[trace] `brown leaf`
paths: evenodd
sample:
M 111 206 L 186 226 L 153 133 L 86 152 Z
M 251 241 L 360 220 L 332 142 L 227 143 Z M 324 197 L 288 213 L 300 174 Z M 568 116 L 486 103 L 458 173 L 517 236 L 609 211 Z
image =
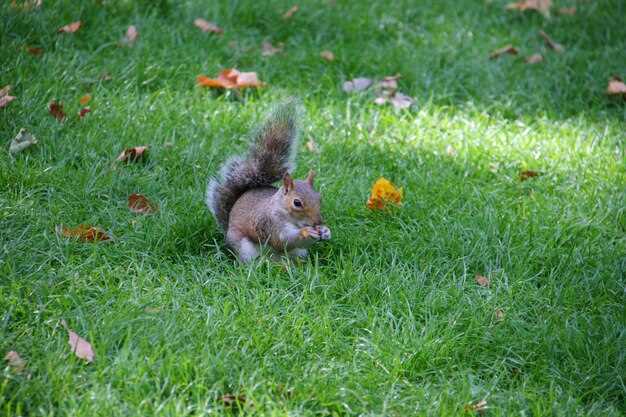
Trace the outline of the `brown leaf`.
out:
M 6 107 L 9 103 L 15 99 L 17 97 L 13 96 L 9 95 L 9 94 L 11 90 L 11 85 L 7 85 L 1 89 L 0 90 L 0 108 Z
M 293 6 L 283 14 L 282 18 L 286 20 L 292 18 L 295 13 L 299 10 L 299 6 L 297 5 L 295 5 Z
M 256 72 L 241 72 L 236 69 L 226 69 L 221 72 L 215 80 L 202 75 L 200 75 L 196 78 L 198 85 L 205 87 L 212 88 L 236 89 L 243 88 L 256 88 L 264 86 L 264 83 L 259 81 Z
M 320 53 L 320 57 L 325 60 L 329 62 L 331 62 L 335 60 L 335 56 L 334 53 L 328 50 L 325 50 Z
M 143 159 L 147 156 L 148 146 L 136 146 L 129 148 L 125 149 L 117 158 L 116 160 L 120 162 L 135 162 L 139 161 Z
M 539 34 L 544 40 L 548 47 L 558 53 L 562 53 L 564 51 L 564 47 L 560 44 L 554 41 L 548 34 L 541 30 L 540 29 Z
M 90 113 L 91 111 L 90 107 L 87 106 L 87 107 L 82 108 L 78 113 L 79 118 L 83 118 L 86 114 Z
M 275 48 L 270 42 L 266 41 L 264 41 L 261 48 L 262 52 L 261 51 L 262 56 L 270 56 L 274 55 L 283 51 L 284 44 L 282 43 L 278 44 Z
M 550 12 L 551 4 L 551 0 L 524 0 L 508 4 L 505 9 L 509 10 L 528 11 L 526 10 L 536 11 L 547 17 L 549 16 Z
M 221 34 L 224 32 L 223 29 L 218 26 L 214 23 L 206 20 L 202 18 L 196 18 L 194 21 L 194 25 L 202 31 L 204 32 L 208 32 L 212 33 Z
M 543 61 L 543 57 L 541 54 L 537 53 L 536 53 L 529 56 L 525 59 L 525 62 L 528 64 L 535 64 L 539 63 Z
M 481 415 L 482 415 L 486 412 L 487 408 L 488 410 L 487 401 L 484 399 L 474 403 L 466 404 L 464 407 L 464 411 L 467 413 L 476 412 Z
M 108 81 L 112 80 L 112 78 L 110 74 L 105 72 L 100 75 L 99 78 L 102 81 Z
M 59 121 L 63 121 L 65 119 L 66 115 L 63 108 L 63 104 L 54 100 L 49 103 L 48 109 L 49 107 L 49 113 Z
M 26 129 L 22 128 L 17 135 L 11 142 L 9 150 L 10 154 L 16 154 L 33 145 L 38 143 L 35 137 L 30 134 Z
M 564 15 L 575 15 L 577 11 L 577 8 L 575 7 L 563 7 L 559 9 L 559 14 Z
M 92 97 L 90 94 L 86 94 L 81 97 L 80 97 L 79 101 L 80 105 L 84 106 L 88 104 L 91 101 Z
M 612 76 L 609 81 L 606 92 L 607 95 L 614 96 L 622 96 L 626 99 L 626 85 L 621 78 L 616 76 Z
M 34 56 L 39 56 L 43 54 L 43 48 L 39 47 L 26 47 L 26 51 L 30 54 Z
M 128 206 L 130 210 L 135 213 L 142 214 L 148 214 L 156 212 L 158 208 L 155 203 L 151 202 L 148 198 L 143 195 L 134 193 L 128 197 Z
M 81 21 L 77 21 L 66 25 L 58 29 L 57 33 L 74 33 L 80 29 L 81 25 Z
M 232 407 L 236 405 L 243 406 L 247 402 L 247 398 L 243 395 L 242 394 L 238 395 L 229 394 L 225 394 L 219 398 L 219 401 L 226 407 Z
M 128 46 L 132 46 L 136 41 L 139 35 L 137 28 L 133 25 L 129 26 L 126 32 L 125 36 L 122 41 L 123 44 Z
M 524 181 L 529 179 L 535 177 L 539 176 L 541 174 L 539 172 L 531 170 L 524 170 L 520 172 L 519 177 L 520 181 Z
M 22 373 L 26 366 L 26 361 L 20 357 L 20 355 L 15 351 L 8 351 L 4 358 L 8 363 L 8 364 L 13 370 L 16 374 Z
M 68 333 L 68 343 L 69 343 L 73 353 L 79 358 L 84 360 L 89 363 L 93 362 L 95 354 L 92 348 L 91 344 L 81 337 L 67 326 L 65 320 L 62 320 L 61 323 Z
M 80 225 L 74 228 L 70 228 L 63 225 L 56 225 L 56 233 L 64 237 L 72 238 L 76 238 L 80 240 L 91 242 L 96 241 L 105 241 L 110 240 L 110 236 L 103 230 L 97 227 L 92 226 L 84 224 L 80 224 Z
M 317 145 L 315 141 L 311 138 L 310 137 L 306 144 L 306 147 L 309 152 L 314 153 L 319 153 L 319 150 Z
M 499 308 L 498 307 L 495 311 L 495 315 L 496 321 L 503 321 L 505 316 L 505 313 L 503 309 Z
M 355 92 L 362 91 L 368 88 L 372 85 L 373 81 L 371 79 L 358 77 L 352 80 L 343 83 L 343 91 L 348 92 Z
M 482 275 L 478 274 L 476 274 L 475 277 L 475 282 L 479 285 L 483 287 L 489 287 L 490 285 L 490 280 L 486 277 Z
M 508 44 L 503 47 L 495 50 L 490 53 L 489 58 L 492 59 L 496 59 L 505 54 L 517 55 L 518 53 L 518 49 L 514 47 L 510 44 Z
M 30 11 L 30 10 L 39 8 L 42 4 L 42 0 L 27 0 L 22 2 L 18 6 L 18 4 L 16 0 L 12 0 L 11 3 L 11 7 L 14 9 L 24 11 Z

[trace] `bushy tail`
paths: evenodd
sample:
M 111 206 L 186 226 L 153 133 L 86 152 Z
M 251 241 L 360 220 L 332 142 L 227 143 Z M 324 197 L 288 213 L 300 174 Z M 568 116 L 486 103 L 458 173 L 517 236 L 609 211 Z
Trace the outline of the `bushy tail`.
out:
M 295 167 L 295 153 L 297 148 L 299 103 L 295 100 L 291 98 L 279 105 L 272 111 L 258 131 L 254 135 L 254 141 L 246 156 L 234 156 L 222 165 L 218 176 L 209 179 L 206 198 L 207 205 L 223 230 L 227 230 L 230 211 L 237 200 L 242 194 L 251 189 L 271 185 L 281 179 L 287 172 L 291 172 Z

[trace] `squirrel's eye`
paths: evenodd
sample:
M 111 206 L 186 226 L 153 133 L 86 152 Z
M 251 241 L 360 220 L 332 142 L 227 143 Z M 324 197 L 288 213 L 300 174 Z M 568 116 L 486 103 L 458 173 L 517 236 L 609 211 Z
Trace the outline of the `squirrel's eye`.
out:
M 293 205 L 298 208 L 302 208 L 303 204 L 302 203 L 299 199 L 294 199 L 293 201 Z

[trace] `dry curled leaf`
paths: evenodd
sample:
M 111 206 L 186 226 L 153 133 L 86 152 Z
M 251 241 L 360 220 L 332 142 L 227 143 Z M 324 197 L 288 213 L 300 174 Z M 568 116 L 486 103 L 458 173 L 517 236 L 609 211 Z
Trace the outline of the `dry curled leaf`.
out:
M 2 108 L 6 106 L 12 101 L 16 98 L 16 97 L 9 94 L 11 90 L 11 85 L 7 85 L 1 89 L 0 90 L 0 108 Z
M 563 7 L 558 9 L 560 15 L 575 15 L 577 11 L 577 8 L 575 7 Z
M 299 10 L 299 6 L 298 5 L 294 5 L 282 15 L 282 18 L 286 20 L 292 18 L 295 13 Z
M 35 56 L 39 56 L 43 54 L 43 48 L 39 47 L 26 47 L 26 51 L 31 55 Z
M 529 179 L 535 177 L 539 176 L 541 174 L 539 172 L 531 170 L 524 170 L 520 172 L 519 177 L 520 181 L 524 181 Z
M 626 98 L 626 85 L 620 77 L 614 76 L 609 80 L 606 92 L 607 95 L 612 96 L 621 96 Z
M 143 195 L 134 193 L 128 197 L 128 207 L 132 212 L 140 214 L 148 214 L 156 212 L 158 209 L 157 205 L 151 201 Z
M 262 56 L 270 56 L 274 55 L 283 51 L 284 45 L 283 43 L 279 43 L 277 46 L 273 46 L 270 42 L 266 41 L 262 42 L 261 51 Z
M 356 92 L 365 90 L 372 85 L 373 81 L 368 78 L 358 77 L 354 79 L 343 83 L 343 92 Z
M 80 105 L 84 106 L 88 104 L 91 101 L 92 97 L 90 94 L 85 94 L 79 98 L 79 101 Z
M 390 204 L 397 205 L 401 203 L 403 196 L 403 192 L 402 188 L 397 188 L 388 180 L 381 176 L 373 185 L 370 196 L 367 203 L 367 207 L 370 209 L 381 210 L 385 208 Z
M 148 146 L 134 146 L 136 147 L 127 148 L 123 151 L 120 154 L 116 159 L 117 161 L 122 162 L 137 162 L 143 159 L 147 156 Z
M 314 153 L 319 153 L 319 149 L 315 141 L 311 138 L 310 137 L 306 144 L 306 147 L 309 152 Z
M 110 236 L 106 232 L 100 228 L 84 224 L 81 224 L 74 228 L 70 228 L 63 225 L 56 225 L 56 233 L 64 237 L 72 238 L 76 238 L 80 240 L 89 242 L 100 241 L 105 241 L 110 240 Z
M 49 103 L 48 110 L 49 108 L 49 113 L 59 121 L 63 121 L 65 119 L 66 115 L 63 108 L 63 104 L 54 100 Z
M 549 16 L 550 12 L 551 4 L 551 0 L 523 0 L 517 2 L 511 3 L 506 6 L 506 10 L 531 11 L 536 11 L 547 17 Z
M 224 32 L 223 29 L 218 26 L 213 22 L 208 21 L 202 18 L 196 18 L 194 21 L 194 25 L 202 31 L 212 33 L 221 34 Z
M 226 407 L 232 407 L 237 405 L 242 406 L 247 402 L 247 398 L 243 395 L 241 394 L 237 395 L 229 394 L 225 394 L 219 398 L 219 401 Z
M 540 29 L 539 34 L 544 40 L 547 46 L 553 50 L 558 53 L 562 53 L 564 51 L 564 47 L 560 44 L 554 41 L 548 34 L 541 30 Z
M 16 154 L 33 145 L 38 143 L 35 137 L 28 132 L 24 127 L 18 133 L 15 138 L 11 141 L 9 151 L 12 154 Z
M 74 33 L 80 29 L 81 25 L 81 21 L 77 21 L 66 25 L 58 29 L 57 33 Z
M 247 88 L 256 88 L 264 86 L 264 83 L 259 80 L 256 72 L 241 72 L 238 70 L 233 68 L 222 70 L 216 79 L 209 78 L 203 75 L 199 75 L 197 78 L 197 82 L 199 86 L 211 88 L 238 89 Z
M 483 399 L 475 403 L 466 404 L 464 407 L 464 411 L 467 413 L 477 412 L 478 414 L 483 415 L 486 411 L 488 409 L 487 402 L 485 399 Z
M 483 287 L 489 287 L 490 285 L 490 280 L 486 277 L 482 275 L 478 274 L 476 274 L 475 277 L 475 282 L 479 285 Z
M 137 29 L 134 25 L 130 25 L 132 26 L 129 26 L 123 39 L 122 40 L 122 44 L 128 46 L 132 46 L 136 41 L 139 35 L 139 33 Z
M 26 366 L 26 361 L 20 357 L 17 351 L 10 351 L 6 353 L 4 358 L 7 362 L 14 372 L 18 374 L 23 372 Z
M 496 321 L 503 321 L 505 316 L 505 313 L 503 309 L 499 308 L 497 308 L 494 313 Z
M 496 59 L 500 57 L 505 54 L 517 55 L 519 51 L 517 51 L 519 50 L 510 44 L 508 44 L 491 52 L 489 56 L 490 59 Z
M 81 337 L 67 326 L 66 322 L 62 319 L 61 323 L 68 333 L 68 342 L 70 346 L 73 353 L 79 358 L 84 360 L 89 363 L 93 362 L 95 354 L 92 348 L 91 344 Z
M 331 62 L 335 60 L 335 56 L 334 53 L 328 50 L 325 50 L 320 53 L 320 57 L 325 60 L 329 62 Z
M 87 114 L 91 112 L 91 108 L 88 106 L 79 110 L 78 115 L 81 119 Z
M 541 54 L 537 53 L 536 53 L 529 56 L 525 59 L 525 62 L 528 64 L 535 64 L 539 63 L 543 61 L 543 57 Z

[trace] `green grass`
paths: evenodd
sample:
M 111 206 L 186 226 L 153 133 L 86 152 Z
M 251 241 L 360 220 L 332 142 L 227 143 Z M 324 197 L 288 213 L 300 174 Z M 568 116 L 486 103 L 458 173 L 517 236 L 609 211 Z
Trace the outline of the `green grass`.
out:
M 1 3 L 0 87 L 11 83 L 16 100 L 0 111 L 0 132 L 5 145 L 0 154 L 0 354 L 16 349 L 28 363 L 26 374 L 0 367 L 0 416 L 195 416 L 231 414 L 273 416 L 459 416 L 466 404 L 487 398 L 489 416 L 618 416 L 626 414 L 625 362 L 626 176 L 624 101 L 608 99 L 603 92 L 612 73 L 626 77 L 626 5 L 620 0 L 591 1 L 555 0 L 555 8 L 577 5 L 576 16 L 521 14 L 504 11 L 505 1 L 438 0 L 379 2 L 299 2 L 300 10 L 289 22 L 280 17 L 292 4 L 285 1 L 146 1 L 44 1 L 41 10 L 21 12 Z M 273 263 L 263 259 L 251 266 L 240 266 L 224 247 L 222 237 L 202 202 L 206 179 L 226 156 L 245 149 L 246 133 L 278 99 L 298 95 L 307 109 L 302 142 L 314 137 L 322 153 L 313 155 L 301 145 L 297 175 L 316 168 L 325 216 L 334 239 L 313 249 L 311 259 L 299 265 Z M 401 72 L 400 89 L 418 100 L 416 107 L 403 113 L 372 105 L 372 93 L 346 95 L 340 83 L 355 76 L 381 77 Z M 239 96 L 198 89 L 194 77 L 232 66 L 257 73 L 269 87 Z M 370 213 L 365 206 L 371 184 L 382 175 L 405 188 L 404 206 L 390 214 Z M 116 237 L 113 243 L 80 243 L 55 236 L 55 225 L 98 224 Z M 60 319 L 93 343 L 97 357 L 91 365 L 72 356 Z M 116 167 L 112 162 L 124 147 L 145 144 L 152 148 L 146 163 Z M 136 191 L 160 204 L 159 214 L 143 217 L 127 211 L 127 196 Z M 40 144 L 12 159 L 7 144 L 24 126 L 37 136 Z M 226 30 L 222 37 L 201 33 L 191 23 L 196 16 L 215 21 Z M 241 410 L 224 408 L 217 398 L 226 393 L 246 395 L 247 405 Z M 510 42 L 519 47 L 522 56 L 487 60 L 489 52 Z M 63 102 L 69 118 L 61 124 L 47 114 L 47 103 L 54 98 Z M 563 55 L 548 51 L 537 34 L 541 28 L 567 48 Z M 133 48 L 117 46 L 129 24 L 136 24 L 141 36 Z M 283 55 L 260 57 L 262 40 L 286 43 Z M 78 97 L 92 93 L 92 113 L 77 121 Z M 56 35 L 56 28 L 80 18 L 85 26 L 74 35 Z M 547 59 L 539 65 L 525 65 L 522 57 L 541 51 Z M 517 177 L 524 168 L 544 173 L 523 183 Z M 473 281 L 476 273 L 490 277 L 491 287 L 482 289 Z M 323 48 L 332 50 L 338 58 L 329 64 L 318 57 Z M 45 48 L 38 59 L 24 51 L 25 45 Z M 111 81 L 98 80 L 102 72 L 111 74 Z M 504 320 L 496 320 L 496 309 L 504 310 Z

